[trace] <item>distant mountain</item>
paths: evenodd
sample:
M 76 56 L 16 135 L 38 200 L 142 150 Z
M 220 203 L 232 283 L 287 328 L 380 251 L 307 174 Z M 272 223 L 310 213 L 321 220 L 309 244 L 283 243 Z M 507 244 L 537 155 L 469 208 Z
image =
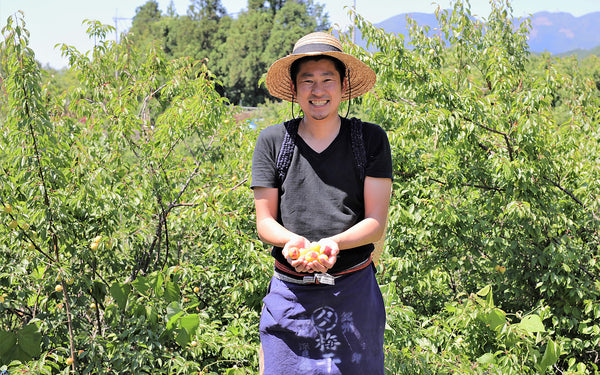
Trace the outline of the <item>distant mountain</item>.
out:
M 585 51 L 593 49 L 600 46 L 600 12 L 591 13 L 578 17 L 562 12 L 557 13 L 545 12 L 538 12 L 531 16 L 532 29 L 529 36 L 530 51 L 535 53 L 548 52 L 555 54 L 585 54 Z M 402 34 L 408 42 L 407 16 L 413 19 L 421 26 L 429 26 L 432 30 L 440 26 L 434 14 L 418 13 L 406 13 L 397 15 L 374 25 L 379 28 L 383 28 L 387 32 Z M 359 45 L 366 46 L 360 37 L 360 32 L 357 32 L 356 40 Z
M 533 52 L 542 52 L 546 51 L 555 54 L 576 50 L 587 50 L 600 46 L 600 12 L 589 13 L 580 17 L 575 17 L 568 13 L 561 13 L 539 12 L 532 15 L 532 29 L 530 33 L 529 46 Z
M 557 54 L 554 56 L 561 57 L 571 56 L 575 55 L 578 59 L 584 59 L 587 57 L 592 56 L 590 55 L 600 56 L 600 46 L 599 46 L 592 49 L 581 49 L 571 50 L 563 53 Z

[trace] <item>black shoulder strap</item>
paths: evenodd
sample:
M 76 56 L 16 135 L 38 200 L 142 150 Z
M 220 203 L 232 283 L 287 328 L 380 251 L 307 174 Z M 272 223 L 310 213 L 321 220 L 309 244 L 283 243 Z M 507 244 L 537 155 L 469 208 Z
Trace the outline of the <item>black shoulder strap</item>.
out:
M 300 122 L 299 118 L 284 122 L 286 131 L 277 159 L 276 166 L 280 185 L 283 183 L 292 160 L 298 128 Z M 360 178 L 364 181 L 366 164 L 366 151 L 363 138 L 362 125 L 362 121 L 354 117 L 350 119 L 352 148 L 356 166 L 359 171 Z
M 364 181 L 365 177 L 366 159 L 366 151 L 364 142 L 363 137 L 362 125 L 362 121 L 355 117 L 350 119 L 351 127 L 351 136 L 352 148 L 357 168 L 358 168 L 361 181 Z
M 277 159 L 276 166 L 279 179 L 280 187 L 282 183 L 283 184 L 293 156 L 294 147 L 300 121 L 301 119 L 297 118 L 286 122 L 284 124 L 286 131 L 284 137 Z

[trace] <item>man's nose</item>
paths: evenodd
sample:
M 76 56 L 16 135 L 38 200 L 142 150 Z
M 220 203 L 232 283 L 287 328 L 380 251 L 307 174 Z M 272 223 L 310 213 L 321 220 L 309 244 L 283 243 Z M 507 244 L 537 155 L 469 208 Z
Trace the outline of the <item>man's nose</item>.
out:
M 320 94 L 324 92 L 323 85 L 322 83 L 316 82 L 315 82 L 312 87 L 312 90 L 311 90 L 313 94 Z

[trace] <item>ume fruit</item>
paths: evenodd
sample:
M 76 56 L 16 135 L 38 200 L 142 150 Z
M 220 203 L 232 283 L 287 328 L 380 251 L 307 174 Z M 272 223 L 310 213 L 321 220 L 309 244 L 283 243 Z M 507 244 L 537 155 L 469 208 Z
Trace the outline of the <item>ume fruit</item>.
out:
M 299 258 L 300 256 L 300 251 L 297 247 L 293 247 L 289 249 L 288 254 L 291 259 L 295 260 Z
M 323 264 L 330 261 L 330 258 L 332 254 L 332 249 L 328 246 L 321 247 L 318 243 L 312 243 L 308 248 L 304 248 L 292 247 L 288 250 L 288 257 L 293 260 L 303 260 L 307 262 L 317 261 Z

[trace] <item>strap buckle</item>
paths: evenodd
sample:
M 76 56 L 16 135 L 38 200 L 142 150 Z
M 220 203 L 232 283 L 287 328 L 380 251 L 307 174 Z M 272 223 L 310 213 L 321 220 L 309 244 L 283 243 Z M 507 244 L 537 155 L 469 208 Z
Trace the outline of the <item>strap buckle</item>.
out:
M 317 284 L 335 285 L 335 277 L 327 273 L 317 273 L 313 275 L 304 276 L 303 279 L 303 283 L 308 284 L 314 283 Z

